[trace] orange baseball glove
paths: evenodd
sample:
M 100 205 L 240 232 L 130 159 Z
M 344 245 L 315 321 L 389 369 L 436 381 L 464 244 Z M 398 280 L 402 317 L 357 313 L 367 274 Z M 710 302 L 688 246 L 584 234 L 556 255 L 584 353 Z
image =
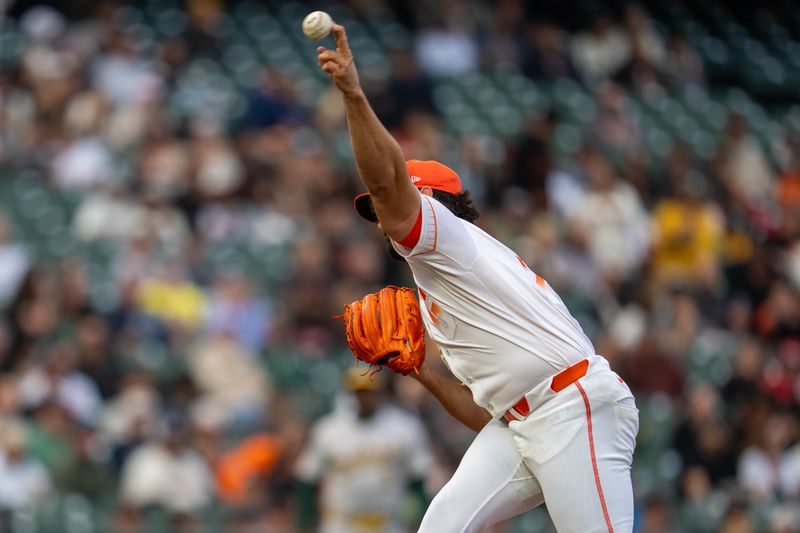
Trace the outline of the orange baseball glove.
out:
M 415 289 L 388 286 L 376 293 L 368 294 L 361 299 L 345 306 L 343 317 L 349 346 L 357 359 L 379 367 L 386 366 L 398 373 L 406 375 L 413 370 L 417 373 L 424 360 L 425 351 L 424 340 L 424 331 Z

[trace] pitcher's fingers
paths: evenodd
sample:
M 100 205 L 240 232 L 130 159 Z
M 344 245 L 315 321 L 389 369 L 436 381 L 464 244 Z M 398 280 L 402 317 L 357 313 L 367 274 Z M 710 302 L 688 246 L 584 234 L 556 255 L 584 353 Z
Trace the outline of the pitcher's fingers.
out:
M 334 38 L 336 45 L 338 51 L 343 53 L 350 51 L 347 37 L 346 32 L 343 26 L 339 24 L 334 24 L 333 27 Z
M 334 62 L 328 61 L 321 65 L 321 69 L 326 73 L 330 75 L 332 75 L 337 71 L 338 67 L 338 65 Z
M 331 61 L 337 63 L 341 63 L 341 56 L 338 52 L 330 50 L 326 50 L 318 54 L 318 61 L 320 65 L 326 62 Z

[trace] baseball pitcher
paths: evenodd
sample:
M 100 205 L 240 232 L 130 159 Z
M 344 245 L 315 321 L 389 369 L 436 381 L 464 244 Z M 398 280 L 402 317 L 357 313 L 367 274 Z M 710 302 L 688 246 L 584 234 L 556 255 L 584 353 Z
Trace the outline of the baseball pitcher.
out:
M 548 282 L 530 270 L 517 254 L 473 224 L 478 214 L 455 171 L 436 161 L 405 161 L 398 144 L 378 120 L 363 93 L 344 28 L 334 24 L 336 51 L 318 47 L 318 63 L 343 96 L 351 141 L 359 173 L 369 192 L 355 199 L 356 210 L 386 234 L 393 255 L 407 261 L 417 286 L 418 302 L 409 303 L 406 290 L 389 287 L 347 307 L 345 314 L 349 342 L 357 357 L 416 377 L 457 418 L 479 432 L 455 473 L 431 503 L 419 530 L 428 533 L 479 531 L 545 502 L 558 532 L 631 532 L 633 524 L 633 500 L 630 473 L 639 415 L 630 390 L 599 354 Z M 422 352 L 417 321 L 424 325 L 426 358 Z M 364 352 L 373 352 L 379 357 L 370 359 Z

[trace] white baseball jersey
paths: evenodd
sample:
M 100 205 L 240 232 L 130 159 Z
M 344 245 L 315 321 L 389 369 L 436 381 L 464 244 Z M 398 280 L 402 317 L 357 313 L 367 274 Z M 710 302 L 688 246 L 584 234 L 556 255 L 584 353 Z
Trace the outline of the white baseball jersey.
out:
M 394 247 L 408 262 L 419 290 L 423 320 L 428 334 L 437 342 L 445 362 L 455 376 L 471 389 L 475 402 L 496 417 L 500 416 L 536 385 L 594 353 L 593 346 L 560 298 L 542 278 L 530 270 L 516 253 L 476 226 L 457 217 L 433 197 L 421 195 L 421 222 L 419 238 L 410 248 L 395 242 Z
M 358 418 L 354 407 L 339 408 L 319 421 L 312 430 L 309 443 L 300 455 L 294 473 L 303 482 L 321 482 L 321 532 L 328 533 L 373 532 L 385 533 L 408 530 L 401 525 L 398 515 L 407 494 L 410 479 L 425 479 L 434 462 L 424 428 L 416 417 L 395 407 L 383 406 L 371 418 L 364 420 Z

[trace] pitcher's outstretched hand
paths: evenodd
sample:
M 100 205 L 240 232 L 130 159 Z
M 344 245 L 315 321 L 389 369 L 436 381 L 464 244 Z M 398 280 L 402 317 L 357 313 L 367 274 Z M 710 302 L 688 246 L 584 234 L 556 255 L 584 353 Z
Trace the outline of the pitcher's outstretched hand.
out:
M 344 27 L 338 24 L 334 24 L 333 28 L 336 50 L 329 50 L 322 46 L 317 48 L 318 62 L 322 70 L 329 75 L 337 88 L 344 96 L 351 96 L 359 94 L 361 90 L 359 79 Z

